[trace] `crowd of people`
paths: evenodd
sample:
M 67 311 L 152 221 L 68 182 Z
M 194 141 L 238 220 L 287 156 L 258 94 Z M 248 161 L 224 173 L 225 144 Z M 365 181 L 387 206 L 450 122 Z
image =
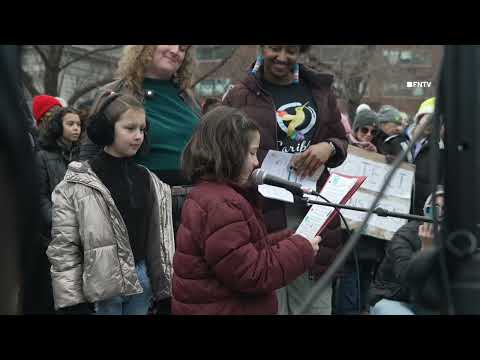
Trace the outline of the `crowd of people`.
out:
M 415 314 L 424 312 L 410 297 L 409 261 L 418 253 L 432 247 L 432 229 L 430 225 L 412 221 L 400 228 L 389 241 L 364 235 L 352 255 L 327 287 L 304 309 L 304 301 L 339 253 L 350 235 L 341 228 L 338 214 L 320 235 L 311 240 L 294 233 L 310 208 L 303 203 L 287 203 L 263 198 L 251 180 L 251 173 L 261 165 L 270 149 L 295 154 L 292 167 L 301 176 L 311 175 L 321 167 L 326 167 L 317 183 L 317 190 L 321 189 L 331 170 L 345 162 L 349 145 L 382 154 L 390 164 L 412 141 L 416 141 L 405 160 L 416 165 L 411 214 L 431 216 L 431 207 L 444 208 L 441 187 L 432 198 L 432 180 L 429 165 L 432 153 L 432 127 L 429 121 L 434 112 L 435 98 L 425 100 L 412 118 L 389 104 L 374 110 L 367 103 L 359 106 L 352 124 L 340 110 L 333 89 L 334 75 L 316 71 L 300 63 L 301 56 L 310 50 L 308 45 L 261 45 L 244 78 L 228 90 L 221 99 L 208 99 L 200 106 L 190 89 L 193 71 L 193 48 L 188 45 L 130 45 L 125 47 L 117 72 L 117 80 L 99 89 L 92 100 L 73 108 L 54 96 L 42 95 L 33 98 L 32 111 L 35 122 L 32 138 L 40 179 L 41 231 L 31 250 L 35 264 L 23 311 L 28 314 L 177 315 Z

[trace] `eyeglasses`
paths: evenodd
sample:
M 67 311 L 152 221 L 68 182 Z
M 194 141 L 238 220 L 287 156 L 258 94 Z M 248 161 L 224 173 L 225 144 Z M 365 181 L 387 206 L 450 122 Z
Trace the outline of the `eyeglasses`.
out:
M 372 129 L 365 127 L 361 127 L 360 130 L 362 134 L 366 135 L 370 133 L 372 136 L 376 136 L 376 135 L 378 132 L 378 130 L 373 128 Z

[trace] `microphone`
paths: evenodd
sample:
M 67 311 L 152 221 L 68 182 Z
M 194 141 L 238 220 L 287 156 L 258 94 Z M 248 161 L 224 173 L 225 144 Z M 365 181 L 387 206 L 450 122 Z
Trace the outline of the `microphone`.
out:
M 276 176 L 269 174 L 265 171 L 261 169 L 255 169 L 250 176 L 252 180 L 255 185 L 260 185 L 265 184 L 280 187 L 290 191 L 293 195 L 302 197 L 306 193 L 310 194 L 312 191 L 308 189 L 304 188 L 298 183 L 288 181 Z
M 297 183 L 288 181 L 276 176 L 272 175 L 261 169 L 255 169 L 252 173 L 250 178 L 255 185 L 260 185 L 265 184 L 280 187 L 290 191 L 294 196 L 303 197 L 304 194 L 309 194 L 322 197 L 319 192 L 303 187 Z M 407 214 L 392 212 L 379 207 L 376 207 L 373 212 L 375 214 L 382 217 L 392 217 L 433 223 L 433 219 L 429 217 Z M 340 209 L 344 209 L 363 212 L 368 212 L 370 209 L 358 207 L 333 203 L 324 198 L 327 202 L 323 202 L 314 200 L 306 200 L 307 203 L 311 205 L 313 204 L 332 207 Z

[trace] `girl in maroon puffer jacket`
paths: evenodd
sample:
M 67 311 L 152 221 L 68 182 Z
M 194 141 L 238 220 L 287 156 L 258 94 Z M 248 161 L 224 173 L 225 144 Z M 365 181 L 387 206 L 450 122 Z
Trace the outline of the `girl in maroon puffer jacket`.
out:
M 257 206 L 257 191 L 249 182 L 250 174 L 258 165 L 257 152 L 260 141 L 259 128 L 239 110 L 221 105 L 205 115 L 183 153 L 183 168 L 195 185 L 189 194 L 182 211 L 182 221 L 177 233 L 174 261 L 172 313 L 183 315 L 197 314 L 228 315 L 265 315 L 277 313 L 277 301 L 275 290 L 285 286 L 307 270 L 312 265 L 320 237 L 310 241 L 288 230 L 268 235 L 261 213 Z

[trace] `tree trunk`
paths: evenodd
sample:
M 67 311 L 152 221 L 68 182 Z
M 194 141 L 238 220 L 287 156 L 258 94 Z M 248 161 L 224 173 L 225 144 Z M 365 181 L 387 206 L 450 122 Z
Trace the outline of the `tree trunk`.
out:
M 58 95 L 58 85 L 59 73 L 58 69 L 47 69 L 49 68 L 45 69 L 44 82 L 44 90 L 46 94 L 57 97 Z
M 23 84 L 30 94 L 30 95 L 32 98 L 40 94 L 39 90 L 35 87 L 33 79 L 30 75 L 23 70 L 22 71 L 22 76 Z
M 45 68 L 44 83 L 44 87 L 46 94 L 53 96 L 59 96 L 59 86 L 60 65 L 63 55 L 65 45 L 52 45 L 49 47 L 48 54 L 49 63 Z

